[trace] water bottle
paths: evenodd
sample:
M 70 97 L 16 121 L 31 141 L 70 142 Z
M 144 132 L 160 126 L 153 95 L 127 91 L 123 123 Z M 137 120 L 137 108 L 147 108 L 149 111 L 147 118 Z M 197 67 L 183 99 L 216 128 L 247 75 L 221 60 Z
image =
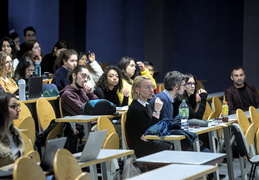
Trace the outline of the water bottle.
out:
M 24 79 L 20 79 L 18 82 L 19 90 L 19 100 L 22 101 L 26 100 L 26 94 L 25 96 L 26 88 L 26 81 Z
M 222 107 L 222 121 L 224 122 L 228 122 L 228 113 L 229 109 L 228 105 L 226 101 L 224 101 Z
M 40 60 L 36 60 L 35 65 L 36 66 L 35 69 L 35 74 L 40 77 L 41 75 L 41 64 L 40 66 L 41 61 Z
M 183 129 L 188 129 L 189 127 L 188 119 L 189 117 L 189 108 L 187 104 L 185 99 L 182 99 L 182 102 L 179 107 L 179 113 L 181 120 L 181 125 Z

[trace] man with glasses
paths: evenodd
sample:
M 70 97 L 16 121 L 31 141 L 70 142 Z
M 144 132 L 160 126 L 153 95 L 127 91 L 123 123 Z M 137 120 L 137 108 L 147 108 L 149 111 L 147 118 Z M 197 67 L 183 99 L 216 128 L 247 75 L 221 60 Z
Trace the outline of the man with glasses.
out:
M 259 97 L 257 93 L 257 91 L 253 84 L 245 82 L 245 78 L 246 78 L 244 69 L 241 67 L 236 67 L 232 69 L 231 75 L 230 77 L 233 82 L 233 85 L 226 90 L 225 93 L 225 98 L 228 104 L 229 108 L 229 114 L 233 114 L 236 113 L 236 110 L 239 109 L 246 111 L 249 109 L 249 106 L 254 106 L 255 108 L 259 108 Z
M 167 73 L 164 79 L 164 86 L 165 90 L 164 91 L 157 94 L 152 98 L 150 102 L 153 104 L 157 96 L 158 97 L 159 97 L 163 103 L 163 108 L 161 109 L 160 116 L 160 120 L 164 118 L 171 118 L 173 117 L 174 109 L 173 107 L 174 99 L 178 96 L 183 94 L 186 88 L 185 76 L 181 73 L 177 71 L 172 71 Z
M 87 68 L 84 66 L 78 65 L 80 66 L 75 67 L 69 76 L 68 79 L 71 84 L 66 86 L 65 88 L 60 91 L 62 107 L 64 115 L 68 116 L 75 115 L 83 114 L 83 110 L 81 110 L 81 106 L 86 102 L 90 100 L 98 99 L 98 97 L 94 94 L 91 86 L 87 85 L 87 83 L 90 79 L 90 74 Z
M 36 31 L 32 26 L 28 26 L 30 27 L 26 27 L 23 31 L 24 36 L 24 40 L 26 42 L 24 42 L 20 45 L 20 50 L 18 54 L 17 53 L 17 58 L 20 59 L 27 50 L 25 45 L 26 44 L 24 43 L 29 41 L 32 40 L 36 40 Z

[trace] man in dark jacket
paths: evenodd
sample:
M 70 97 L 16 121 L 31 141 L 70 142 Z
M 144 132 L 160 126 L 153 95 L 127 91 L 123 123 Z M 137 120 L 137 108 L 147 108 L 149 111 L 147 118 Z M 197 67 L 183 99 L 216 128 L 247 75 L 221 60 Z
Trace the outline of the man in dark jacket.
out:
M 249 109 L 249 106 L 254 106 L 255 108 L 259 108 L 259 97 L 257 93 L 257 91 L 253 84 L 245 82 L 245 78 L 246 78 L 244 69 L 241 67 L 236 67 L 232 70 L 230 78 L 233 80 L 233 85 L 226 90 L 225 93 L 225 98 L 228 104 L 229 108 L 229 114 L 233 114 L 236 113 L 236 110 L 239 109 L 246 111 Z

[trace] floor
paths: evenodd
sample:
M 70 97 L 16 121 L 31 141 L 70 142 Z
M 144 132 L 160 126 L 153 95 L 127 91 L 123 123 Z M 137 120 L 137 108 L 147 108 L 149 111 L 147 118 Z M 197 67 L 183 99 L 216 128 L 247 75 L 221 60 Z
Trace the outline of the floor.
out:
M 235 158 L 233 161 L 234 177 L 235 179 L 233 180 L 241 180 L 242 178 L 241 179 L 241 174 L 239 160 L 238 158 Z M 227 177 L 222 180 L 229 180 L 228 175 L 227 164 L 225 163 L 223 163 L 219 165 L 219 174 L 225 174 L 226 176 Z

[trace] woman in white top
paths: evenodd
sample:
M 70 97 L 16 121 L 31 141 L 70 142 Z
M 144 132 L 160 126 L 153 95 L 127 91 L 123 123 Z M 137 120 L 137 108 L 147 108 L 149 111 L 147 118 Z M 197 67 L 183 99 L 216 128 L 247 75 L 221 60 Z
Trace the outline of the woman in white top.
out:
M 14 160 L 23 155 L 24 151 L 24 144 L 18 129 L 13 126 L 13 120 L 19 118 L 20 106 L 17 99 L 16 98 L 13 94 L 4 92 L 0 92 L 0 107 L 1 111 L 0 116 L 0 170 L 7 170 L 12 168 L 13 166 Z

